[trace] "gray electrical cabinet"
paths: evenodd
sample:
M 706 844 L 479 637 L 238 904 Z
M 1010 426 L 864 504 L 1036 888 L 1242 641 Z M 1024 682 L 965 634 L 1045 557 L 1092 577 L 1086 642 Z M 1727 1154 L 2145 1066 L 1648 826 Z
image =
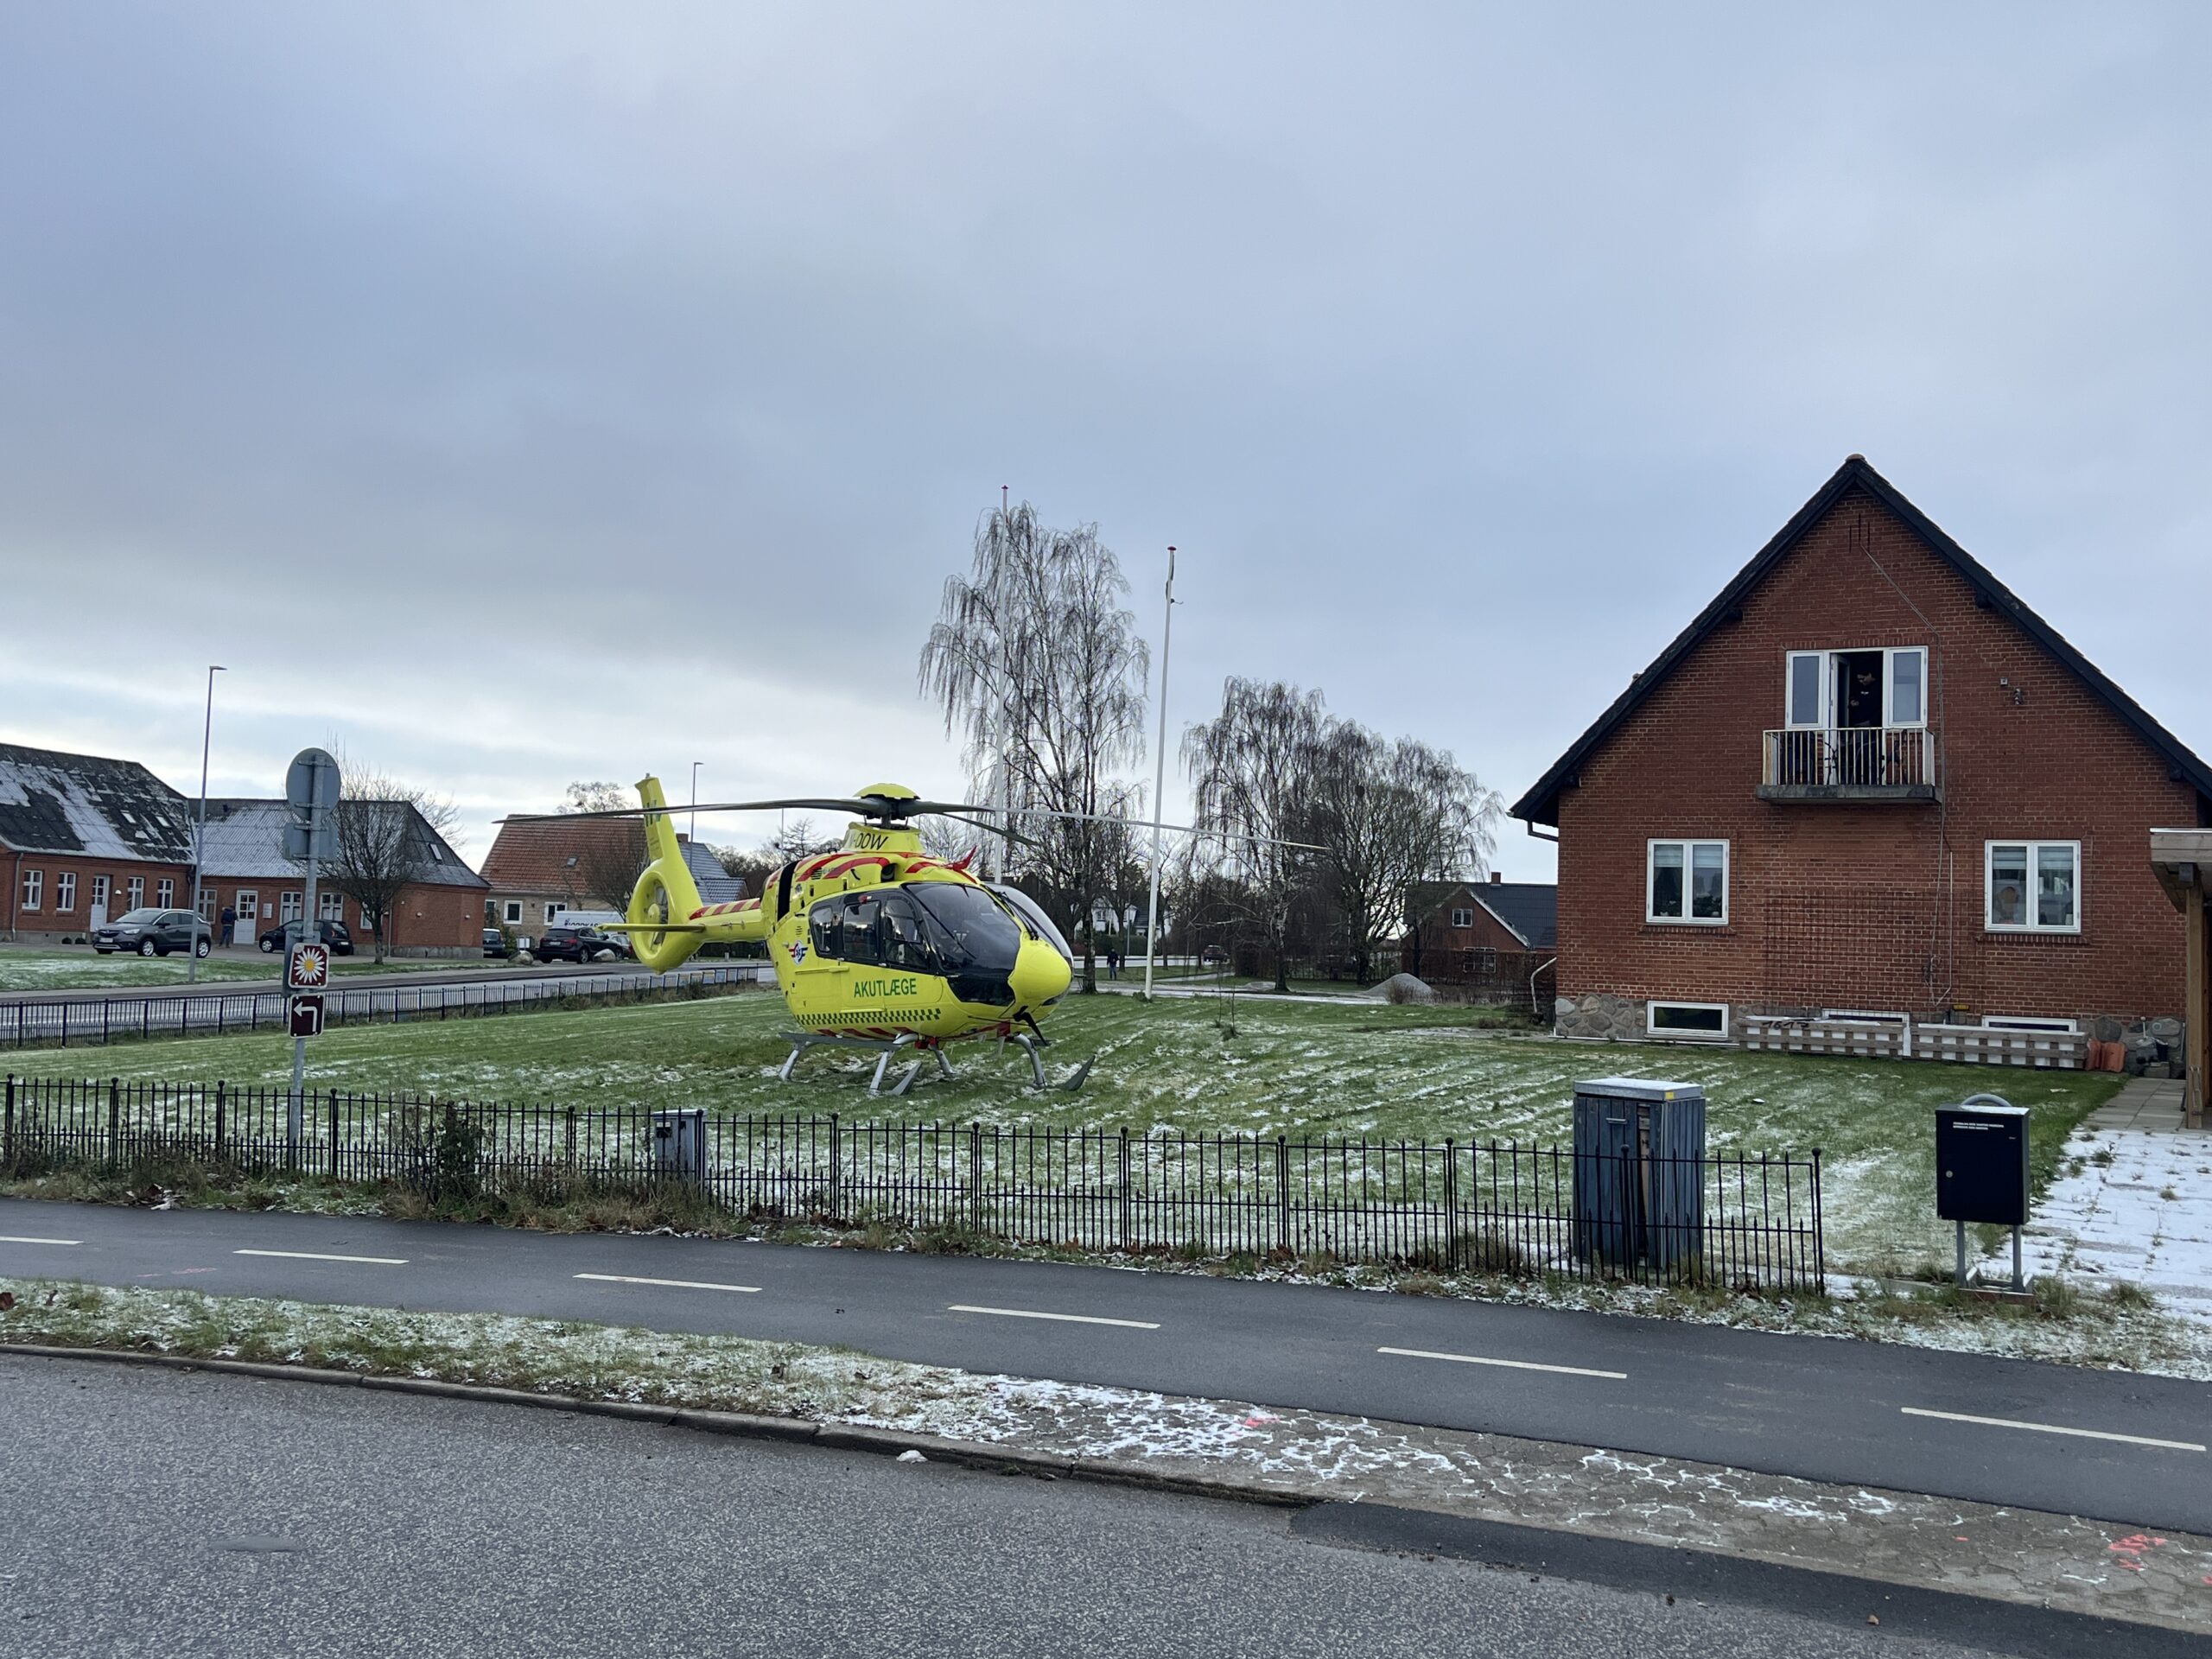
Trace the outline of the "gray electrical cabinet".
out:
M 2028 1108 L 2013 1106 L 1993 1096 L 1977 1096 L 1961 1105 L 1939 1108 L 1936 1112 L 1937 1195 L 1940 1219 L 2018 1227 L 2028 1219 L 2030 1189 Z
M 1577 1084 L 1573 1104 L 1573 1202 L 1575 1251 L 1584 1260 L 1623 1268 L 1645 1262 L 1662 1271 L 1702 1253 L 1706 1100 L 1700 1084 L 1614 1077 Z
M 697 1185 L 702 1182 L 706 1167 L 705 1134 L 705 1111 L 700 1109 L 656 1109 L 652 1115 L 652 1142 L 653 1171 L 658 1179 Z

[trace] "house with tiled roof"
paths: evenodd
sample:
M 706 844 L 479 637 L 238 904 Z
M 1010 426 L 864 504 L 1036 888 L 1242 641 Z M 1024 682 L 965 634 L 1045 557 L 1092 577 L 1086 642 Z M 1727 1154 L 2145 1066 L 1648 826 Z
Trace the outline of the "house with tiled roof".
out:
M 224 798 L 207 802 L 202 874 L 203 912 L 216 919 L 226 907 L 233 913 L 235 943 L 251 945 L 268 928 L 302 918 L 305 899 L 304 871 L 282 853 L 283 830 L 293 817 L 283 799 Z M 480 955 L 487 883 L 410 804 L 402 852 L 410 879 L 400 888 L 385 920 L 387 952 L 405 956 Z M 327 880 L 318 885 L 317 908 L 321 919 L 341 921 L 364 944 L 372 937 L 372 918 Z
M 1845 1039 L 1879 1052 L 2084 1061 L 2094 1039 L 2139 1068 L 2167 1066 L 2180 1039 L 2186 963 L 2183 920 L 2163 893 L 2147 855 L 2152 830 L 2212 823 L 2212 769 L 1870 465 L 1853 454 L 1624 690 L 1511 810 L 1558 843 L 1559 1030 L 1569 1035 L 1815 1045 Z
M 511 819 L 502 824 L 481 868 L 489 887 L 490 920 L 533 939 L 563 912 L 573 911 L 623 911 L 646 858 L 642 827 L 637 819 L 559 815 Z M 688 867 L 706 905 L 730 902 L 747 896 L 743 881 L 728 874 L 709 848 L 677 836 Z
M 0 858 L 6 861 L 7 896 L 0 919 L 10 939 L 47 942 L 81 937 L 91 928 L 136 907 L 189 906 L 192 868 L 192 825 L 189 803 L 138 762 L 0 744 Z

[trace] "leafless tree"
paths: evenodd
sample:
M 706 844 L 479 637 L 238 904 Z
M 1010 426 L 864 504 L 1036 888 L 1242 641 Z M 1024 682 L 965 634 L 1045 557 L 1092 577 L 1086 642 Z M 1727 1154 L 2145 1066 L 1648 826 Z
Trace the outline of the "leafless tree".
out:
M 608 817 L 578 824 L 570 842 L 573 850 L 563 871 L 569 887 L 567 897 L 571 907 L 626 910 L 638 879 L 649 861 L 642 821 Z M 577 781 L 569 785 L 558 812 L 563 815 L 624 810 L 638 805 L 634 792 L 607 781 Z
M 1066 531 L 1049 528 L 1026 503 L 988 513 L 977 530 L 969 574 L 947 579 L 940 614 L 920 655 L 919 684 L 944 711 L 947 731 L 965 738 L 971 775 L 1013 812 L 1008 827 L 1024 839 L 1021 863 L 1041 884 L 1066 922 L 1084 926 L 1084 988 L 1096 990 L 1096 961 L 1088 921 L 1126 829 L 1120 824 L 1047 814 L 1109 816 L 1125 813 L 1135 793 L 1116 772 L 1141 758 L 1149 652 L 1124 601 L 1128 588 L 1116 558 L 1090 524 Z
M 1332 720 L 1325 723 L 1315 748 L 1306 837 L 1326 849 L 1316 861 L 1319 883 L 1335 910 L 1361 981 L 1369 978 L 1374 941 L 1403 919 L 1406 892 L 1415 880 L 1478 875 L 1495 847 L 1494 827 L 1501 809 L 1497 797 L 1448 754 L 1408 738 L 1391 742 L 1354 721 Z
M 429 878 L 440 864 L 441 839 L 458 817 L 451 802 L 342 759 L 340 801 L 334 811 L 319 877 L 358 906 L 372 931 L 376 962 L 386 958 L 394 914 L 405 887 Z
M 1325 721 L 1321 695 L 1291 686 L 1230 677 L 1224 683 L 1222 711 L 1215 719 L 1190 727 L 1183 741 L 1183 761 L 1192 782 L 1198 829 L 1220 836 L 1221 869 L 1244 889 L 1274 958 L 1276 989 L 1287 990 L 1287 933 L 1294 908 L 1312 855 L 1285 842 L 1306 842 Z

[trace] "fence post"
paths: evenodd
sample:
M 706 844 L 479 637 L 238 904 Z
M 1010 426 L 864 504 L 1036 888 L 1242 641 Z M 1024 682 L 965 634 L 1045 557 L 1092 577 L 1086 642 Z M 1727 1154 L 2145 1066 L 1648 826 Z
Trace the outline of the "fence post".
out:
M 1278 1247 L 1284 1255 L 1290 1255 L 1292 1230 L 1289 1189 L 1289 1159 L 1287 1136 L 1278 1135 L 1276 1150 L 1276 1176 L 1278 1185 Z
M 329 1179 L 334 1182 L 340 1178 L 340 1098 L 338 1090 L 332 1089 L 328 1096 L 329 1128 L 329 1148 L 328 1168 Z
M 1811 1190 L 1815 1285 L 1820 1294 L 1826 1294 L 1821 1185 L 1821 1149 L 1816 1146 L 1812 1150 L 1812 1182 Z
M 843 1221 L 843 1193 L 841 1120 L 838 1114 L 832 1113 L 830 1119 L 830 1162 L 828 1192 L 828 1221 L 833 1224 L 842 1224 Z
M 970 1147 L 969 1225 L 972 1231 L 980 1234 L 983 1231 L 982 1191 L 981 1125 L 979 1121 L 970 1122 Z M 957 1217 L 948 1217 L 949 1221 L 957 1221 Z
M 225 1155 L 226 1101 L 226 1082 L 219 1079 L 216 1090 L 213 1134 L 213 1157 L 217 1162 L 222 1161 Z
M 111 1077 L 110 1084 L 107 1141 L 107 1157 L 111 1166 L 118 1160 L 120 1133 L 120 1090 L 119 1078 Z
M 1444 1264 L 1447 1271 L 1457 1271 L 1460 1266 L 1456 1142 L 1448 1137 L 1445 1144 L 1444 1198 L 1445 1231 Z
M 1131 1221 L 1132 1198 L 1129 1134 L 1125 1125 L 1120 1131 L 1119 1165 L 1119 1239 L 1125 1249 L 1134 1244 Z
M 11 1073 L 6 1077 L 5 1092 L 4 1124 L 0 1127 L 0 1167 L 12 1172 L 15 1160 L 16 1080 Z

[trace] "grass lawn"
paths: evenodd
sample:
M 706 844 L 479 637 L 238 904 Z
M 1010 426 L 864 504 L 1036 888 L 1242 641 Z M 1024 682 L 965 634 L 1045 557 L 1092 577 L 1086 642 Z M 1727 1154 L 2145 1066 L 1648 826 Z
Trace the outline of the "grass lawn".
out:
M 1481 1024 L 1483 1010 L 1217 999 L 1074 997 L 1049 1023 L 1055 1065 L 1096 1055 L 1096 1069 L 1081 1093 L 1035 1092 L 1020 1057 L 976 1043 L 954 1049 L 955 1082 L 919 1081 L 904 1100 L 872 1102 L 863 1093 L 869 1061 L 809 1057 L 791 1085 L 776 1081 L 787 1020 L 779 997 L 761 994 L 671 1003 L 512 1014 L 502 1018 L 337 1028 L 314 1041 L 309 1061 L 316 1087 L 604 1107 L 619 1104 L 696 1105 L 744 1113 L 817 1113 L 959 1122 L 1415 1139 L 1565 1141 L 1575 1080 L 1619 1073 L 1697 1083 L 1707 1091 L 1709 1141 L 1715 1149 L 1825 1154 L 1824 1196 L 1830 1250 L 1835 1265 L 1897 1271 L 1948 1259 L 1948 1239 L 1933 1216 L 1933 1109 L 1986 1089 L 2032 1109 L 2031 1146 L 2038 1190 L 2054 1173 L 2066 1135 L 2121 1081 L 2110 1075 L 1757 1054 L 1732 1050 L 1562 1043 Z M 289 1039 L 263 1034 L 149 1041 L 101 1051 L 21 1050 L 0 1061 L 17 1075 L 99 1077 L 264 1086 L 289 1081 Z
M 99 989 L 126 987 L 181 988 L 188 984 L 188 960 L 181 953 L 149 958 L 122 953 L 103 956 L 87 946 L 73 948 L 0 950 L 0 991 Z M 225 955 L 211 957 L 199 963 L 199 983 L 221 985 L 264 982 L 273 986 L 282 975 L 282 958 L 274 954 L 243 959 Z M 394 959 L 379 965 L 365 952 L 353 958 L 336 958 L 333 966 L 340 974 L 366 971 L 404 971 L 480 966 L 478 957 Z

